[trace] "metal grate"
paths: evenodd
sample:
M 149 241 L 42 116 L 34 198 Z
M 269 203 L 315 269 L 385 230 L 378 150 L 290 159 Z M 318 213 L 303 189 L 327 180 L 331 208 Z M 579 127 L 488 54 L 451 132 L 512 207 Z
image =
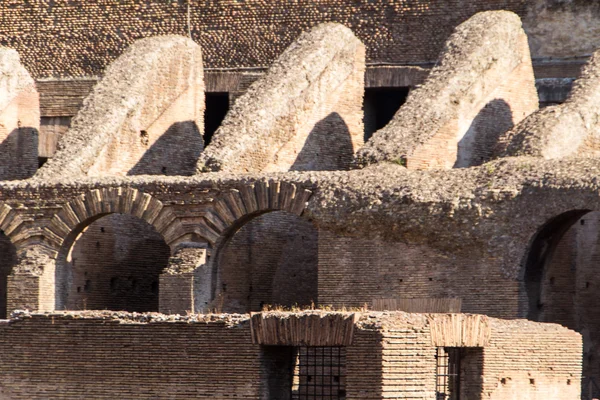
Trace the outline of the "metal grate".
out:
M 436 400 L 459 400 L 460 396 L 460 368 L 461 348 L 452 348 L 438 347 L 436 355 Z
M 293 400 L 340 399 L 346 399 L 346 393 L 345 389 L 346 381 L 346 355 L 345 348 L 341 347 L 298 347 L 296 350 L 296 360 L 294 368 L 294 375 L 292 385 L 292 393 L 291 397 Z

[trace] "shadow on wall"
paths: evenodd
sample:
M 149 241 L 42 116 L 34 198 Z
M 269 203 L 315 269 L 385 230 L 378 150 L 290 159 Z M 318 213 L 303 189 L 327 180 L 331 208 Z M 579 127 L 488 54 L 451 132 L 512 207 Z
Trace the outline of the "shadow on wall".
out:
M 0 144 L 0 180 L 17 180 L 30 178 L 34 175 L 38 167 L 38 151 L 39 133 L 37 129 L 32 127 L 21 127 L 12 131 Z
M 558 245 L 565 234 L 578 220 L 591 210 L 571 210 L 553 218 L 541 227 L 532 240 L 528 247 L 521 279 L 522 280 L 526 296 L 520 296 L 519 305 L 519 315 L 533 321 L 539 321 L 543 315 L 542 290 L 542 283 L 547 265 L 549 265 Z
M 55 306 L 57 310 L 116 310 L 134 312 L 151 312 L 158 311 L 159 290 L 158 283 L 160 273 L 166 268 L 170 254 L 170 249 L 160 234 L 147 222 L 127 214 L 117 214 L 104 215 L 74 232 L 81 232 L 73 242 L 67 241 L 60 252 L 56 264 L 55 276 L 56 288 L 56 301 Z
M 311 222 L 295 215 L 282 211 L 273 211 L 258 216 L 244 223 L 240 228 L 233 231 L 231 235 L 217 252 L 213 273 L 213 292 L 214 306 L 219 312 L 242 313 L 262 310 L 266 305 L 290 307 L 296 305 L 303 307 L 318 302 L 318 231 Z
M 195 173 L 196 165 L 199 156 L 203 149 L 204 145 L 203 137 L 194 121 L 184 121 L 175 123 L 169 127 L 144 154 L 138 162 L 128 173 L 128 175 L 177 175 L 190 176 Z
M 309 134 L 303 147 L 290 169 L 292 171 L 323 171 L 348 170 L 350 164 L 353 159 L 354 152 L 349 129 L 345 122 L 339 114 L 334 112 L 330 114 L 325 118 L 318 122 Z
M 458 144 L 457 160 L 453 168 L 460 168 L 478 166 L 483 164 L 491 160 L 493 155 L 494 149 L 500 136 L 509 130 L 514 126 L 512 112 L 509 104 L 500 99 L 495 99 L 486 104 L 472 122 L 468 130 Z
M 7 236 L 0 230 L 0 319 L 4 319 L 7 318 L 7 286 L 8 276 L 12 270 L 13 266 L 17 264 L 17 257 L 16 248 Z

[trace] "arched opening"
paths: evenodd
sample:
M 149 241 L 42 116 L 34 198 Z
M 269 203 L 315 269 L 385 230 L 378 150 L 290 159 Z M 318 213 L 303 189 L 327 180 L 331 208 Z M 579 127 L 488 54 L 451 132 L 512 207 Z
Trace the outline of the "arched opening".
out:
M 250 220 L 233 232 L 228 237 L 217 250 L 216 263 L 215 298 L 213 307 L 223 312 L 238 312 L 242 313 L 261 310 L 266 306 L 307 306 L 317 302 L 318 290 L 318 232 L 312 223 L 293 214 L 282 211 L 275 211 L 260 215 Z
M 7 236 L 0 230 L 0 319 L 4 319 L 7 318 L 7 285 L 8 277 L 13 267 L 17 262 L 16 248 Z
M 57 259 L 56 276 L 56 310 L 116 310 L 142 312 L 158 311 L 159 292 L 159 275 L 167 265 L 171 250 L 160 234 L 147 222 L 127 214 L 108 214 L 88 221 L 65 241 Z
M 556 217 L 547 222 L 539 231 L 532 242 L 526 260 L 524 281 L 529 303 L 527 319 L 543 322 L 557 323 L 577 331 L 583 335 L 584 343 L 583 375 L 586 379 L 584 384 L 593 378 L 596 382 L 600 382 L 600 302 L 596 293 L 600 285 L 600 212 L 587 210 L 572 210 Z

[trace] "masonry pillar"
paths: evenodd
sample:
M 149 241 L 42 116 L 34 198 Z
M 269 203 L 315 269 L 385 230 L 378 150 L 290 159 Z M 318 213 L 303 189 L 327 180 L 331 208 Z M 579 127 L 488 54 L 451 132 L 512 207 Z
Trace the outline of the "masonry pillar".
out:
M 21 251 L 18 255 L 18 262 L 13 271 L 8 277 L 7 288 L 7 313 L 10 314 L 13 310 L 21 309 L 43 311 L 53 311 L 55 308 L 55 258 L 50 250 L 42 246 L 32 246 Z
M 200 247 L 196 244 L 185 244 L 177 250 L 173 256 L 169 259 L 169 264 L 165 271 L 160 275 L 159 282 L 159 312 L 167 314 L 184 314 L 198 311 L 195 302 L 195 293 L 200 285 L 199 278 L 201 276 L 200 281 L 204 281 L 207 268 L 207 249 Z M 198 304 L 201 310 L 203 308 L 202 304 Z

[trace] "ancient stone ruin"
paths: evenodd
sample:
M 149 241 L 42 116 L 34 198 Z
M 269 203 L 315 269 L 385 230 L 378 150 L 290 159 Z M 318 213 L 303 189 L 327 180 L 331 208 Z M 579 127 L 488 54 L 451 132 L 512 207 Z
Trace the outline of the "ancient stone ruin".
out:
M 600 216 L 598 93 L 600 6 L 574 0 L 495 1 L 349 2 L 198 2 L 137 0 L 52 2 L 33 1 L 0 3 L 0 367 L 0 399 L 305 399 L 590 400 L 600 397 L 600 303 L 597 299 Z

